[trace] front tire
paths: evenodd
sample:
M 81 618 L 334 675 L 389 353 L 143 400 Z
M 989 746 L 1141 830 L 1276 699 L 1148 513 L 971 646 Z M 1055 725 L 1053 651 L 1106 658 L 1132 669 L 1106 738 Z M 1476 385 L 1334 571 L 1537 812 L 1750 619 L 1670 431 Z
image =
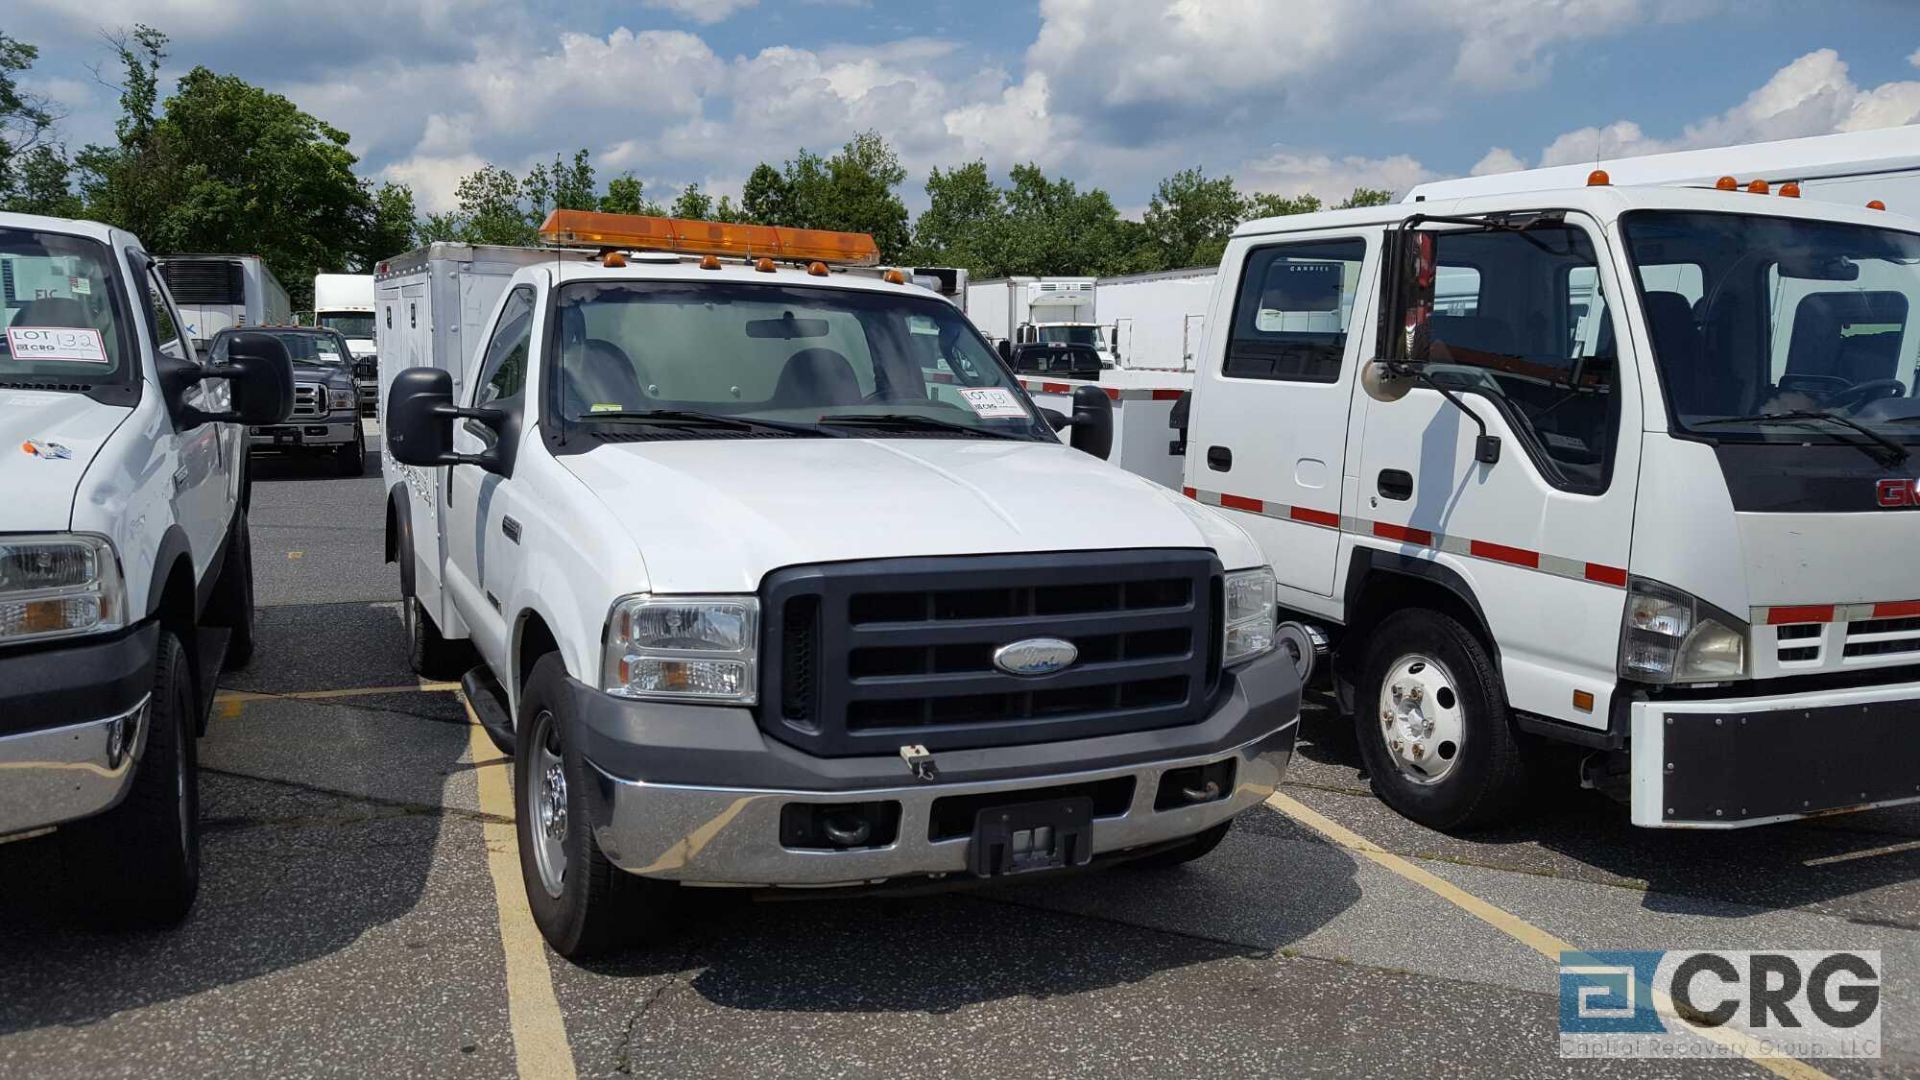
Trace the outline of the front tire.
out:
M 1492 825 L 1512 815 L 1528 788 L 1528 770 L 1492 657 L 1477 636 L 1457 619 L 1436 610 L 1412 609 L 1390 615 L 1373 633 L 1357 692 L 1355 713 L 1356 737 L 1375 791 L 1390 807 L 1415 822 L 1442 831 L 1463 831 Z
M 608 861 L 593 837 L 588 800 L 591 777 L 578 749 L 565 741 L 572 713 L 560 657 L 551 653 L 537 662 L 522 694 L 514 768 L 516 830 L 523 881 L 533 918 L 552 949 L 573 960 L 622 946 L 660 929 L 673 893 L 673 886 L 631 876 Z
M 408 641 L 410 669 L 416 674 L 430 679 L 447 680 L 456 678 L 466 670 L 464 663 L 466 656 L 462 643 L 446 639 L 416 596 L 408 596 L 402 602 L 403 631 Z
M 119 929 L 156 929 L 176 925 L 189 914 L 197 894 L 200 866 L 199 798 L 196 741 L 198 707 L 187 652 L 174 632 L 163 629 L 159 636 L 149 708 L 147 740 L 127 795 L 113 810 L 63 829 L 77 870 L 71 877 L 83 890 L 76 900 L 89 921 Z
M 353 441 L 341 445 L 336 452 L 336 465 L 341 475 L 347 477 L 357 477 L 365 475 L 364 444 L 364 428 L 356 419 Z

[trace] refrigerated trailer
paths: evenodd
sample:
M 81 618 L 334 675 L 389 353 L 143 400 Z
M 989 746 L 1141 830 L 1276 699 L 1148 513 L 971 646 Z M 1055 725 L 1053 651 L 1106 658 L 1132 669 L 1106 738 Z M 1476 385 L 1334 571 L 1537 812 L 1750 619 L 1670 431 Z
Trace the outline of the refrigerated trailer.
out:
M 1104 328 L 1097 322 L 1095 312 L 1096 279 L 1017 276 L 967 283 L 964 309 L 972 322 L 991 340 L 1020 344 L 1036 342 L 1091 345 L 1102 354 L 1103 364 L 1112 364 L 1112 355 Z
M 1200 348 L 1217 267 L 1196 267 L 1161 272 L 1099 279 L 1095 294 L 1095 319 L 1107 328 L 1115 366 L 1129 371 L 1190 372 Z
M 199 345 L 209 342 L 217 331 L 230 327 L 292 324 L 292 312 L 289 295 L 260 255 L 184 254 L 161 258 L 157 265 L 180 311 L 186 334 Z

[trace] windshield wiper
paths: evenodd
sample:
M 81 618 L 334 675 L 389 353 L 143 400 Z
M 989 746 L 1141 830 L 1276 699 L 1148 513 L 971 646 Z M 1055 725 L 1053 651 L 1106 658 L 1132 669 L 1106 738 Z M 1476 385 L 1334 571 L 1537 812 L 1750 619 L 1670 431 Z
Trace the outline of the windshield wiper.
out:
M 1695 427 L 1717 426 L 1744 423 L 1758 424 L 1775 423 L 1805 423 L 1813 421 L 1825 421 L 1845 427 L 1865 437 L 1872 444 L 1849 440 L 1842 440 L 1859 449 L 1877 462 L 1887 466 L 1897 465 L 1908 459 L 1910 453 L 1906 447 L 1880 434 L 1852 419 L 1832 412 L 1801 409 L 1745 416 L 1717 418 L 1696 423 Z
M 886 413 L 862 413 L 854 414 L 822 416 L 819 422 L 825 425 L 901 430 L 942 431 L 989 438 L 1006 438 L 1015 436 L 965 424 L 914 414 Z
M 828 434 L 814 425 L 680 409 L 660 409 L 656 410 L 627 410 L 590 412 L 579 419 L 583 421 L 619 420 L 685 427 L 698 427 L 742 431 L 765 430 L 819 436 Z

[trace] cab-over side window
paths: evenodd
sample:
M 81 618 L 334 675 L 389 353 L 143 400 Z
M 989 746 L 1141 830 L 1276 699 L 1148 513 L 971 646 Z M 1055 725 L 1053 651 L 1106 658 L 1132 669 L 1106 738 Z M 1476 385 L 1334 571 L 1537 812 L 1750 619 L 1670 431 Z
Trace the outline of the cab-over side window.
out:
M 1322 383 L 1333 383 L 1339 379 L 1366 247 L 1364 240 L 1343 238 L 1284 243 L 1252 249 L 1243 264 L 1223 369 L 1227 377 Z

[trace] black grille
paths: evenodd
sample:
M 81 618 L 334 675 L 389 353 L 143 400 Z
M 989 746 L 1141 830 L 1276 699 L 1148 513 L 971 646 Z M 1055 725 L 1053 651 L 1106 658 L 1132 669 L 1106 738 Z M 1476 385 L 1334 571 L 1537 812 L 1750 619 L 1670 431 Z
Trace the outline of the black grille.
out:
M 771 735 L 821 755 L 894 754 L 902 744 L 920 743 L 935 751 L 1088 737 L 1196 722 L 1203 714 L 1219 668 L 1215 629 L 1220 571 L 1210 551 L 1150 550 L 866 561 L 788 568 L 769 575 L 762 594 L 768 615 L 761 719 Z M 1079 655 L 1065 671 L 1037 677 L 1011 675 L 993 666 L 998 647 L 1038 636 L 1072 641 Z
M 1816 638 L 1821 635 L 1824 627 L 1820 624 L 1795 624 L 1779 626 L 1777 630 L 1777 638 L 1782 641 Z
M 1895 655 L 1920 652 L 1920 617 L 1899 617 L 1856 621 L 1848 625 L 1846 643 L 1843 650 L 1844 657 Z M 1903 634 L 1890 640 L 1867 641 L 1855 639 L 1868 635 Z
M 181 260 L 161 262 L 160 272 L 175 302 L 182 305 L 243 304 L 245 288 L 242 267 L 238 262 L 222 260 Z

